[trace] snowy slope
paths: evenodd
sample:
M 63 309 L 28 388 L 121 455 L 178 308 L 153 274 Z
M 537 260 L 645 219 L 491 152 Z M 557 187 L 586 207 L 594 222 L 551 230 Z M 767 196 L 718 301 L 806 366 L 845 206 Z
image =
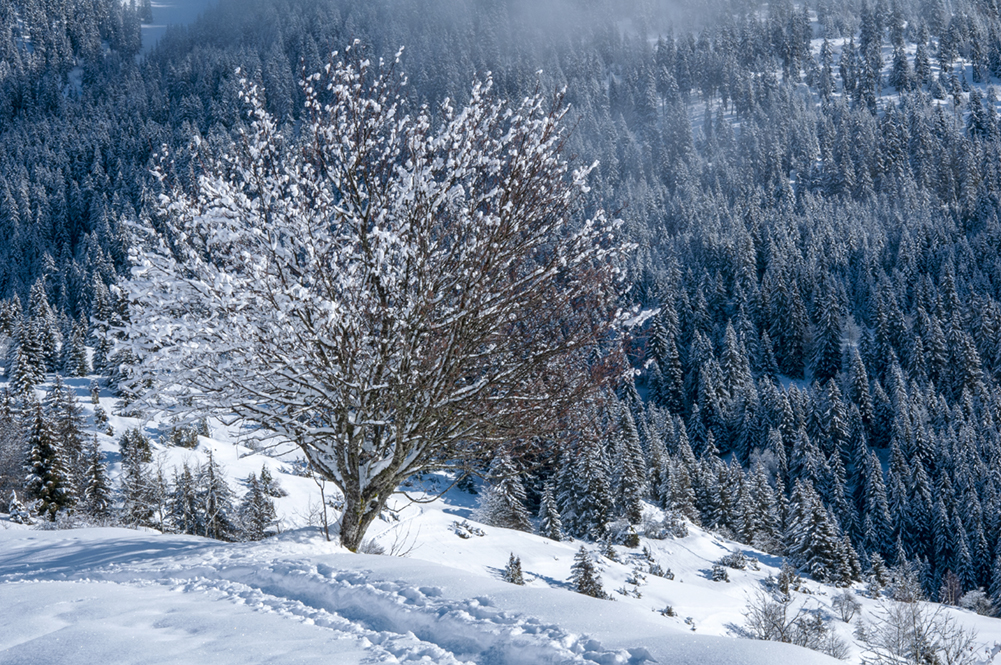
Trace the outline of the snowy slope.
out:
M 437 564 L 404 558 L 343 554 L 310 531 L 300 530 L 260 544 L 223 544 L 192 537 L 166 536 L 116 529 L 92 529 L 44 532 L 12 529 L 0 533 L 0 601 L 7 617 L 0 624 L 0 659 L 5 663 L 67 662 L 82 663 L 136 662 L 153 663 L 325 662 L 636 663 L 825 663 L 831 659 L 786 645 L 693 635 L 664 624 L 661 617 L 629 604 L 595 600 L 561 590 L 521 588 Z
M 118 438 L 127 428 L 140 427 L 154 440 L 154 462 L 169 480 L 179 465 L 204 463 L 210 451 L 237 495 L 247 491 L 242 480 L 265 465 L 289 495 L 275 500 L 282 534 L 260 543 L 222 543 L 201 538 L 117 529 L 33 530 L 0 519 L 0 653 L 1 663 L 70 662 L 78 663 L 401 662 L 551 663 L 806 663 L 837 662 L 819 654 L 787 645 L 738 639 L 746 603 L 781 566 L 781 560 L 690 526 L 686 537 L 642 540 L 660 566 L 675 573 L 672 580 L 648 574 L 636 579 L 633 570 L 649 568 L 639 549 L 616 548 L 620 563 L 601 557 L 594 543 L 552 541 L 535 535 L 475 523 L 476 496 L 454 489 L 428 504 L 409 503 L 402 495 L 369 531 L 369 538 L 395 557 L 351 554 L 323 538 L 320 487 L 310 478 L 298 475 L 297 450 L 285 445 L 255 451 L 236 429 L 211 421 L 212 438 L 200 437 L 196 450 L 166 446 L 166 424 L 113 415 L 117 399 L 103 392 L 100 404 L 109 415 L 113 434 L 98 434 L 114 482 L 120 480 Z M 604 586 L 616 601 L 596 600 L 571 592 L 568 582 L 574 555 L 583 543 L 598 563 Z M 946 610 L 965 627 L 977 630 L 980 653 L 1001 639 L 1001 622 L 954 608 Z M 736 547 L 757 560 L 757 569 L 729 570 L 730 583 L 710 580 L 711 564 Z M 840 590 L 808 581 L 808 593 L 795 593 L 795 604 L 833 617 L 831 597 Z M 95 431 L 87 378 L 68 380 L 91 432 Z M 521 588 L 499 580 L 511 552 L 521 558 L 527 586 Z M 859 662 L 860 648 L 852 642 L 854 626 L 835 620 L 833 629 L 850 643 L 850 662 Z M 431 498 L 420 491 L 449 486 L 450 478 L 426 476 L 422 488 L 409 488 L 409 496 Z M 454 524 L 467 520 L 485 535 L 460 538 Z M 876 601 L 860 597 L 868 617 L 879 608 Z M 660 511 L 648 506 L 647 518 L 657 520 Z M 664 616 L 660 611 L 670 604 L 677 616 Z M 336 490 L 326 485 L 326 499 L 337 498 Z M 336 522 L 336 509 L 328 508 L 328 520 Z

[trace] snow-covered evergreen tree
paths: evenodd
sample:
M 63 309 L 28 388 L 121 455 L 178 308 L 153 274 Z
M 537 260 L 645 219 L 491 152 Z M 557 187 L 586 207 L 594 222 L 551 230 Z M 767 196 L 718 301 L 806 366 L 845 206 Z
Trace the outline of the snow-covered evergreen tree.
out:
M 502 453 L 496 456 L 491 464 L 487 477 L 487 484 L 481 495 L 479 508 L 477 512 L 478 518 L 485 523 L 493 526 L 528 531 L 532 530 L 529 514 L 525 506 L 526 494 L 517 469 L 508 454 Z
M 516 557 L 512 552 L 502 574 L 502 579 L 507 582 L 518 585 L 525 585 L 520 557 Z
M 539 534 L 546 538 L 556 541 L 562 541 L 564 538 L 563 526 L 558 507 L 554 494 L 551 482 L 547 482 L 544 488 L 540 504 L 539 513 Z
M 112 487 L 107 472 L 107 468 L 98 446 L 97 436 L 95 434 L 85 449 L 83 458 L 86 464 L 82 477 L 85 482 L 85 488 L 83 494 L 82 508 L 87 514 L 100 519 L 105 519 L 111 516 L 114 498 Z
M 248 490 L 240 503 L 239 512 L 240 531 L 243 539 L 255 541 L 263 539 L 269 535 L 269 529 L 275 524 L 277 516 L 273 501 L 256 475 L 252 473 L 247 480 Z
M 575 555 L 573 564 L 571 568 L 571 576 L 570 580 L 572 587 L 576 592 L 596 598 L 603 599 L 609 599 L 608 594 L 604 591 L 600 575 L 597 570 L 590 555 L 582 545 Z
M 37 508 L 38 514 L 51 521 L 55 520 L 58 513 L 72 507 L 77 499 L 68 478 L 64 457 L 51 424 L 40 403 L 36 402 L 29 410 L 31 422 L 28 437 L 29 459 L 27 485 L 30 495 L 39 502 Z
M 219 540 L 235 540 L 239 531 L 237 526 L 233 492 L 226 481 L 221 468 L 214 459 L 211 451 L 209 451 L 208 460 L 200 467 L 197 482 L 197 506 L 201 516 L 202 535 Z

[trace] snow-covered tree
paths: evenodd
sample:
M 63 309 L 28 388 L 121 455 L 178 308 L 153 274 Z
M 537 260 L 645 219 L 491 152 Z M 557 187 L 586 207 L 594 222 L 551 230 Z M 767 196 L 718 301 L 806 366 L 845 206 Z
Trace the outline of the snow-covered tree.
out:
M 546 483 L 540 503 L 539 514 L 539 534 L 554 541 L 560 541 L 564 539 L 563 526 L 559 511 L 553 491 L 551 483 Z
M 152 382 L 151 401 L 237 415 L 298 443 L 316 470 L 340 489 L 346 501 L 340 529 L 342 543 L 353 551 L 398 484 L 415 473 L 483 457 L 505 441 L 553 434 L 565 428 L 570 408 L 597 390 L 620 355 L 605 344 L 618 312 L 619 271 L 614 264 L 624 245 L 611 241 L 616 227 L 601 214 L 585 219 L 581 213 L 589 167 L 572 170 L 562 155 L 563 96 L 530 95 L 512 106 L 493 97 L 490 81 L 475 84 L 464 108 L 445 102 L 435 114 L 423 107 L 408 115 L 401 100 L 400 79 L 391 63 L 374 64 L 353 46 L 344 59 L 303 82 L 308 111 L 299 139 L 283 135 L 264 107 L 262 91 L 247 83 L 242 94 L 250 109 L 250 123 L 241 141 L 214 157 L 206 147 L 199 159 L 205 166 L 194 192 L 170 187 L 161 201 L 160 235 L 151 227 L 136 254 L 129 290 L 131 320 L 121 330 L 137 360 L 133 388 Z M 171 169 L 166 153 L 159 177 Z
M 502 579 L 507 582 L 518 585 L 525 585 L 520 557 L 517 557 L 511 552 L 508 563 L 503 570 Z
M 113 502 L 113 490 L 107 474 L 107 468 L 98 446 L 96 434 L 84 450 L 84 460 L 86 464 L 82 477 L 84 481 L 84 486 L 82 508 L 87 514 L 99 518 L 105 518 L 110 516 Z
M 525 507 L 526 493 L 518 472 L 509 455 L 505 452 L 497 455 L 491 465 L 487 477 L 487 484 L 480 498 L 480 505 L 477 513 L 478 519 L 493 526 L 528 531 L 532 531 L 528 512 Z
M 603 588 L 600 575 L 597 570 L 590 555 L 582 545 L 574 557 L 574 563 L 571 568 L 571 583 L 575 591 L 582 594 L 601 599 L 609 599 L 608 595 Z
M 219 540 L 233 540 L 237 536 L 238 530 L 233 492 L 226 481 L 221 469 L 210 450 L 207 461 L 202 465 L 197 480 L 197 507 L 201 515 L 202 535 Z
M 269 535 L 268 531 L 275 524 L 277 516 L 272 498 L 268 495 L 263 484 L 255 474 L 251 474 L 247 480 L 248 490 L 242 500 L 239 508 L 240 528 L 243 538 L 247 540 L 261 540 Z
M 29 459 L 27 484 L 30 495 L 39 501 L 37 509 L 38 514 L 54 521 L 58 512 L 71 507 L 76 499 L 68 480 L 65 461 L 52 427 L 40 403 L 36 402 L 30 412 L 31 422 L 28 441 Z

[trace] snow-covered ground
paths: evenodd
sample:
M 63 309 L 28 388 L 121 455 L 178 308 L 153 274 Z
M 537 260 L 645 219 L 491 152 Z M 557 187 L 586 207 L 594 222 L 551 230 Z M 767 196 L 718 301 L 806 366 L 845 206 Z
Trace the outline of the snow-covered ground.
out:
M 260 543 L 222 543 L 201 538 L 109 528 L 41 531 L 10 523 L 0 513 L 0 662 L 149 663 L 473 662 L 478 663 L 835 663 L 827 656 L 784 644 L 737 639 L 747 602 L 779 568 L 781 560 L 690 526 L 685 538 L 641 539 L 661 568 L 673 571 L 673 579 L 633 573 L 650 567 L 641 550 L 616 547 L 620 563 L 601 556 L 593 543 L 552 541 L 535 535 L 475 523 L 476 496 L 454 489 L 429 504 L 408 503 L 402 496 L 369 531 L 370 539 L 387 552 L 384 556 L 350 554 L 323 536 L 320 488 L 300 471 L 293 448 L 251 449 L 236 430 L 211 421 L 212 438 L 201 437 L 195 450 L 168 446 L 164 424 L 111 415 L 112 435 L 98 435 L 114 481 L 120 473 L 117 439 L 128 428 L 138 426 L 154 439 L 154 461 L 169 479 L 184 461 L 193 466 L 213 455 L 238 495 L 245 491 L 244 478 L 266 465 L 289 495 L 275 500 L 283 533 Z M 597 600 L 572 592 L 568 583 L 575 553 L 583 543 L 598 563 L 605 588 L 616 600 Z M 978 632 L 978 652 L 1001 640 L 1001 621 L 949 608 L 961 624 Z M 757 570 L 729 570 L 729 583 L 710 580 L 713 562 L 737 547 L 758 561 Z M 830 602 L 837 589 L 808 581 L 809 593 L 795 593 L 795 603 L 834 617 Z M 68 380 L 92 431 L 94 423 L 87 378 Z M 527 585 L 520 587 L 501 581 L 501 573 L 512 552 L 521 559 Z M 851 644 L 851 661 L 858 662 L 860 650 L 852 641 L 854 625 L 834 620 L 834 630 Z M 484 534 L 460 538 L 455 525 L 466 520 Z M 425 476 L 423 490 L 448 485 L 450 479 Z M 113 414 L 117 399 L 104 392 L 101 408 Z M 877 609 L 877 601 L 861 598 L 865 614 Z M 659 511 L 651 506 L 648 517 L 656 520 Z M 328 519 L 336 521 L 336 510 L 328 507 Z M 336 497 L 336 491 L 327 485 L 326 498 Z M 662 614 L 671 605 L 676 616 Z
M 817 663 L 832 662 L 825 657 L 784 644 L 744 641 L 693 634 L 632 603 L 600 601 L 552 588 L 522 588 L 441 564 L 410 558 L 346 554 L 324 541 L 316 530 L 298 530 L 260 544 L 224 544 L 193 537 L 160 535 L 119 529 L 37 531 L 8 529 L 0 533 L 0 600 L 6 618 L 0 624 L 0 659 L 5 663 L 71 662 L 76 663 L 340 663 L 394 662 L 563 663 Z

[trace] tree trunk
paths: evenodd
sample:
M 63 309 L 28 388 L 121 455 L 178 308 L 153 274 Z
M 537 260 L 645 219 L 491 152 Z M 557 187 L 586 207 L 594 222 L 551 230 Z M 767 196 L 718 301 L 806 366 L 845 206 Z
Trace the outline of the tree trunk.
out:
M 384 507 L 385 499 L 369 500 L 353 492 L 344 491 L 344 510 L 340 523 L 340 541 L 343 546 L 352 552 L 357 552 L 368 528 Z M 390 494 L 379 492 L 378 497 L 388 496 Z

